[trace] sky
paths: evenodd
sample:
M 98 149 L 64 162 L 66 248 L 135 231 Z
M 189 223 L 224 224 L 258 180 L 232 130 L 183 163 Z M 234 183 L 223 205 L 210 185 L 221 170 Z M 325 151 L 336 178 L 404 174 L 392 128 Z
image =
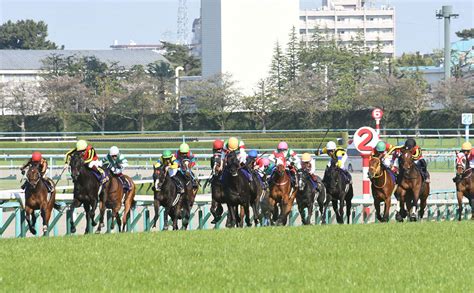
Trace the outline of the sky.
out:
M 10 20 L 15 21 L 21 19 L 43 20 L 48 24 L 49 32 L 49 39 L 60 45 L 65 45 L 65 49 L 107 49 L 117 40 L 119 44 L 127 44 L 131 41 L 140 44 L 155 44 L 162 40 L 176 40 L 178 0 L 63 0 L 0 0 L 0 24 Z M 378 0 L 377 3 L 394 5 L 396 12 L 396 54 L 400 55 L 404 52 L 414 52 L 429 53 L 435 49 L 443 47 L 443 21 L 435 18 L 436 9 L 441 9 L 442 5 L 452 5 L 455 13 L 460 13 L 459 19 L 452 19 L 452 41 L 458 40 L 453 32 L 466 28 L 474 28 L 474 0 Z M 188 0 L 188 25 L 190 38 L 192 21 L 200 15 L 200 0 Z M 300 0 L 300 9 L 309 9 L 321 6 L 321 0 Z

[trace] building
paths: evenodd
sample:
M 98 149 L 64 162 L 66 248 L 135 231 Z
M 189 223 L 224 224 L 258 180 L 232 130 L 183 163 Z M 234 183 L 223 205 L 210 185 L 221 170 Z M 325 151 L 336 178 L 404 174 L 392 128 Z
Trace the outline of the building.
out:
M 388 57 L 394 57 L 395 53 L 395 11 L 393 7 L 384 5 L 377 7 L 367 1 L 361 0 L 322 0 L 322 7 L 315 10 L 304 10 L 300 12 L 299 25 L 299 31 L 303 41 L 309 42 L 315 32 L 325 34 L 338 40 L 343 44 L 348 44 L 359 36 L 363 38 L 365 46 L 370 49 L 375 49 L 380 41 L 382 53 Z
M 201 39 L 202 33 L 202 29 L 201 18 L 198 18 L 193 21 L 192 30 L 193 35 L 192 36 L 191 47 L 191 51 L 194 56 L 198 58 L 201 58 L 202 52 L 202 43 Z
M 7 100 L 9 98 L 6 93 L 11 91 L 11 89 L 24 84 L 33 90 L 38 86 L 41 79 L 43 65 L 42 60 L 53 55 L 61 56 L 65 57 L 72 56 L 80 57 L 85 56 L 94 56 L 101 61 L 109 63 L 116 62 L 121 66 L 128 69 L 136 65 L 141 65 L 145 66 L 151 63 L 159 61 L 168 62 L 162 55 L 155 51 L 151 50 L 0 50 L 0 83 L 2 94 Z M 12 114 L 5 107 L 5 99 L 2 99 L 0 106 L 0 114 Z
M 292 27 L 298 27 L 299 1 L 293 0 L 201 0 L 202 56 L 202 74 L 204 78 L 223 73 L 230 73 L 244 94 L 253 94 L 258 81 L 267 77 L 274 49 L 276 43 L 286 44 Z

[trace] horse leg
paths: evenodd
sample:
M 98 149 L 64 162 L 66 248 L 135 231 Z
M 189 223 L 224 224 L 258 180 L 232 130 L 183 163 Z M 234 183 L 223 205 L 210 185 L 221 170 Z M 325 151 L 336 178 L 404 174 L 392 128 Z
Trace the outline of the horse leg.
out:
M 258 198 L 252 203 L 252 207 L 254 218 L 254 223 L 257 228 L 258 225 L 260 220 L 261 214 L 260 216 L 259 206 L 258 201 L 259 203 L 259 198 Z
M 50 210 L 46 202 L 46 204 L 41 208 L 41 216 L 43 220 L 43 237 L 44 235 L 45 237 L 48 230 L 48 225 L 51 213 L 51 208 Z
M 244 207 L 245 216 L 245 220 L 247 227 L 251 227 L 252 225 L 251 219 L 250 216 L 250 208 L 249 204 L 245 204 Z M 255 214 L 254 212 L 254 216 L 255 218 Z
M 90 217 L 91 223 L 93 227 L 97 225 L 97 223 L 95 221 L 95 209 L 96 211 L 98 201 L 95 199 L 94 199 L 91 205 L 90 213 Z
M 307 221 L 306 220 L 307 218 L 305 214 L 305 208 L 302 203 L 300 204 L 298 204 L 298 210 L 300 214 L 302 223 L 303 225 L 307 225 Z
M 90 209 L 90 205 L 85 203 L 84 202 L 84 207 L 86 219 L 86 225 L 85 234 L 87 234 L 91 232 L 89 229 L 90 222 L 91 220 Z
M 470 197 L 468 197 L 468 200 L 470 204 L 471 208 L 471 220 L 473 220 L 474 222 L 474 194 L 472 191 Z
M 244 224 L 245 214 L 245 209 L 244 205 L 240 205 L 240 217 L 238 223 L 240 228 L 243 228 Z
M 391 196 L 386 196 L 385 200 L 384 201 L 384 205 L 385 205 L 384 209 L 383 222 L 388 222 L 389 220 L 390 213 L 391 201 Z
M 346 220 L 347 224 L 350 224 L 350 219 L 352 204 L 351 199 L 347 199 L 349 200 L 346 200 L 346 218 L 347 218 Z
M 122 220 L 122 232 L 125 232 L 126 224 L 130 214 L 131 205 L 131 201 L 130 200 L 126 200 L 124 206 L 124 208 Z
M 462 210 L 463 204 L 462 206 L 463 196 L 463 192 L 459 191 L 457 191 L 458 208 L 458 221 L 461 221 L 462 217 Z
M 116 206 L 114 209 L 114 214 L 117 222 L 117 226 L 120 234 L 121 231 L 122 233 L 122 222 L 120 216 L 119 211 L 121 207 L 121 206 L 119 203 L 117 208 Z
M 381 202 L 378 196 L 376 195 L 374 195 L 374 205 L 376 213 L 376 217 L 378 221 L 383 222 L 383 219 L 380 213 L 380 204 Z
M 69 210 L 70 216 L 70 231 L 71 233 L 75 233 L 76 231 L 75 223 L 74 222 L 74 212 L 75 208 L 80 206 L 80 202 L 76 199 L 74 199 L 70 207 L 70 212 Z
M 98 229 L 97 227 L 96 233 L 100 234 L 101 230 L 104 226 L 104 220 L 105 208 L 105 204 L 103 200 L 102 199 L 99 203 L 99 214 L 100 212 L 99 222 Z
M 152 221 L 152 228 L 155 228 L 159 218 L 160 201 L 159 201 L 156 199 L 154 199 L 154 217 Z
M 227 228 L 231 228 L 234 227 L 235 223 L 235 214 L 234 207 L 233 205 L 228 203 L 227 205 L 228 207 L 228 214 L 227 218 L 226 225 Z
M 395 193 L 398 203 L 396 214 L 396 220 L 399 222 L 403 222 L 403 220 L 406 216 L 405 203 L 405 196 L 406 192 L 405 190 L 398 187 L 397 189 L 397 193 Z
M 292 207 L 288 201 L 282 200 L 280 206 L 281 212 L 280 210 L 280 214 L 277 224 L 278 225 L 286 226 L 288 218 L 288 214 L 290 213 Z
M 212 199 L 210 211 L 213 216 L 214 219 L 211 222 L 211 224 L 215 224 L 220 220 L 220 216 L 219 216 L 217 211 L 219 206 L 219 203 L 213 199 Z
M 25 216 L 30 232 L 34 235 L 36 235 L 36 231 L 34 227 L 35 223 L 36 217 L 34 213 L 34 210 L 27 206 L 25 208 Z M 32 220 L 33 218 L 33 222 Z
M 418 202 L 420 197 L 419 190 L 415 191 L 417 192 L 413 191 L 413 199 L 412 208 L 409 210 L 411 211 L 410 216 L 410 220 L 413 221 L 417 221 L 418 215 Z M 422 182 L 421 184 L 423 184 Z
M 342 224 L 343 222 L 342 216 L 340 215 L 338 205 L 338 201 L 339 200 L 335 199 L 333 200 L 332 201 L 333 209 L 335 213 L 336 217 L 337 223 Z

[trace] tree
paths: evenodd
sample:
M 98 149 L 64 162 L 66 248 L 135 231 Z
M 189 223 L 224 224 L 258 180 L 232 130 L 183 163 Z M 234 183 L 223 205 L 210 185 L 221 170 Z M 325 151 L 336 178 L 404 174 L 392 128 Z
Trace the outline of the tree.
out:
M 171 67 L 169 63 L 162 62 L 161 60 L 157 62 L 148 64 L 147 66 L 149 75 L 157 81 L 156 89 L 157 87 L 158 96 L 161 101 L 165 101 L 167 94 L 171 92 L 172 83 L 174 75 L 174 71 Z
M 58 76 L 45 79 L 40 83 L 40 90 L 46 98 L 45 115 L 51 117 L 60 121 L 62 125 L 62 131 L 69 131 L 69 127 L 68 122 L 72 114 L 81 112 L 85 108 L 87 97 L 90 97 L 90 90 L 83 84 L 81 82 L 79 78 L 66 75 Z
M 269 113 L 278 110 L 278 105 L 277 97 L 274 96 L 271 91 L 267 81 L 261 79 L 258 84 L 257 89 L 253 95 L 242 98 L 242 103 L 245 109 L 250 111 L 253 117 L 257 119 L 261 122 L 262 128 L 262 132 L 265 133 L 267 129 L 268 117 Z
M 48 25 L 42 21 L 36 22 L 34 20 L 28 19 L 26 20 L 20 20 L 15 23 L 10 20 L 0 26 L 0 49 L 44 49 L 48 50 L 53 49 L 58 49 L 57 45 L 53 42 L 47 40 L 48 32 Z M 63 45 L 61 49 L 65 49 Z
M 434 66 L 436 63 L 432 56 L 428 55 L 421 55 L 418 51 L 414 54 L 410 53 L 403 53 L 401 57 L 397 58 L 395 61 L 395 65 L 399 67 L 409 67 L 430 66 Z
M 166 42 L 162 42 L 165 52 L 163 55 L 168 61 L 172 63 L 174 67 L 181 66 L 184 68 L 184 74 L 188 76 L 195 75 L 201 75 L 201 61 L 197 58 L 191 54 L 191 51 L 189 47 L 184 45 L 170 43 Z
M 283 75 L 284 67 L 286 63 L 285 56 L 278 41 L 275 46 L 270 69 L 269 84 L 274 90 L 279 98 L 282 94 L 284 89 L 285 83 L 285 79 Z
M 296 28 L 293 26 L 291 31 L 289 35 L 289 41 L 287 45 L 286 55 L 284 61 L 284 68 L 283 75 L 285 79 L 288 83 L 294 83 L 296 80 L 299 72 L 300 66 L 300 47 L 297 33 L 296 32 Z
M 195 97 L 198 112 L 215 121 L 219 126 L 221 130 L 226 130 L 226 124 L 232 112 L 240 107 L 240 100 L 241 94 L 235 86 L 236 82 L 232 78 L 231 74 L 222 74 L 213 76 L 205 80 L 197 82 L 190 82 L 183 91 L 188 96 Z
M 421 114 L 426 108 L 429 105 L 428 84 L 419 71 L 414 73 L 415 74 L 400 79 L 394 93 L 400 103 L 400 110 L 404 110 L 403 118 L 413 127 L 418 131 L 421 120 Z
M 26 117 L 30 115 L 34 115 L 40 113 L 42 110 L 42 100 L 40 96 L 36 86 L 30 83 L 24 83 L 24 82 L 11 87 L 10 98 L 6 103 L 7 108 L 8 108 L 13 112 L 15 116 L 16 124 L 20 129 L 22 133 L 23 141 L 25 136 L 24 134 L 27 128 L 26 121 Z
M 446 109 L 454 113 L 460 113 L 464 111 L 468 111 L 474 109 L 471 98 L 474 97 L 474 76 L 459 78 L 452 78 L 448 80 L 443 80 L 439 82 L 435 86 L 433 91 L 434 95 L 435 101 L 442 104 Z
M 471 29 L 464 29 L 461 31 L 456 32 L 457 37 L 461 38 L 462 40 L 473 39 L 474 37 L 474 28 L 469 28 Z

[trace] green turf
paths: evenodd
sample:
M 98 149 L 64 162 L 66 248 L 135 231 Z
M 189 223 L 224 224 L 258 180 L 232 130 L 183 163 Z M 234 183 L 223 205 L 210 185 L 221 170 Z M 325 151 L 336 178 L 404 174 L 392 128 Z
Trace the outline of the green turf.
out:
M 435 292 L 472 292 L 472 274 L 474 238 L 474 222 L 382 224 L 341 226 L 333 225 L 326 226 L 266 228 L 252 229 L 163 232 L 114 235 L 97 235 L 73 237 L 14 239 L 0 240 L 0 285 L 1 291 L 132 291 L 290 291 L 332 291 L 407 292 L 412 291 Z

